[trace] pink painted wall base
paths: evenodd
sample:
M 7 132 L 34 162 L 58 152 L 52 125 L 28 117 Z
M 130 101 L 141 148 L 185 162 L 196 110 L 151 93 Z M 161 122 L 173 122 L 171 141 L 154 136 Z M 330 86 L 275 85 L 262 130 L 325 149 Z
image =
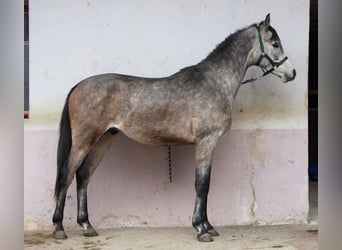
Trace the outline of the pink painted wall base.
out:
M 271 224 L 288 223 L 296 223 L 306 221 L 308 212 L 308 190 L 307 129 L 296 130 L 233 130 L 220 141 L 215 151 L 208 205 L 208 215 L 213 225 Z M 194 182 L 195 154 L 194 146 L 172 146 L 173 183 L 169 183 L 168 168 L 167 147 L 140 145 L 120 134 L 95 172 L 88 189 L 88 204 L 90 220 L 95 228 L 142 226 L 162 227 L 167 226 L 191 226 L 191 220 L 195 198 Z M 25 131 L 25 151 L 24 158 L 25 198 L 24 202 L 25 230 L 52 229 L 52 216 L 54 209 L 53 191 L 56 171 L 56 154 L 58 135 L 57 131 Z M 76 227 L 77 201 L 74 181 L 68 191 L 64 217 L 66 228 Z

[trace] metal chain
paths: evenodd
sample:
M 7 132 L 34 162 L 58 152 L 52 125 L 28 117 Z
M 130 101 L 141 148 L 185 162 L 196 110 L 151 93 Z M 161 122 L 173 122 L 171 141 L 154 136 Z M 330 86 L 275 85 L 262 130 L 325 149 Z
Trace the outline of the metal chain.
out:
M 168 149 L 168 162 L 169 178 L 169 182 L 172 183 L 172 166 L 171 151 L 171 147 L 169 144 Z

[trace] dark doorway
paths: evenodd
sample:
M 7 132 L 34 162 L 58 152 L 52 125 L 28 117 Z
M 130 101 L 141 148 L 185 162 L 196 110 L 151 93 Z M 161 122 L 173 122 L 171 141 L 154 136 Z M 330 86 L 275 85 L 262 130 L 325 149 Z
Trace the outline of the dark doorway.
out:
M 309 221 L 317 222 L 317 209 L 318 205 L 317 201 L 318 179 L 318 0 L 310 0 L 310 22 L 309 45 L 309 64 L 308 87 L 309 108 L 308 115 L 308 141 L 309 163 L 309 167 L 308 171 L 309 175 L 309 198 L 310 204 Z

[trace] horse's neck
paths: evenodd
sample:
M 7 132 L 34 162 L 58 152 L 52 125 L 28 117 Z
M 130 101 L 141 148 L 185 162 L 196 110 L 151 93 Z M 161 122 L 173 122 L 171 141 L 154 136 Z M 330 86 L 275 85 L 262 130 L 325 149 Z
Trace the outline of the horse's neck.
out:
M 210 55 L 201 62 L 200 61 L 199 66 L 203 66 L 206 70 L 208 74 L 212 75 L 214 79 L 216 79 L 217 83 L 226 85 L 229 90 L 229 94 L 234 99 L 240 86 L 245 74 L 247 69 L 250 65 L 249 58 L 254 45 L 256 40 L 256 34 L 252 27 L 248 27 L 248 28 L 238 31 L 230 36 L 224 41 L 220 44 L 217 47 Z

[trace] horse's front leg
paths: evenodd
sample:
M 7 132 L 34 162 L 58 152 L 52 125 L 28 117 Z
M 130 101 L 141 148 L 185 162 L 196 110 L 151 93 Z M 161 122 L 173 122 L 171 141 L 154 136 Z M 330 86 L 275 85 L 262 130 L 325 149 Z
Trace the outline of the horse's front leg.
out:
M 195 181 L 196 197 L 194 212 L 192 221 L 193 227 L 197 229 L 198 234 L 197 237 L 199 241 L 206 242 L 213 241 L 212 236 L 218 236 L 217 232 L 209 222 L 207 216 L 207 198 L 209 190 L 212 159 L 213 151 L 216 144 L 216 140 L 209 139 L 204 141 L 203 141 L 196 146 L 196 159 L 197 163 L 196 170 L 196 177 Z

